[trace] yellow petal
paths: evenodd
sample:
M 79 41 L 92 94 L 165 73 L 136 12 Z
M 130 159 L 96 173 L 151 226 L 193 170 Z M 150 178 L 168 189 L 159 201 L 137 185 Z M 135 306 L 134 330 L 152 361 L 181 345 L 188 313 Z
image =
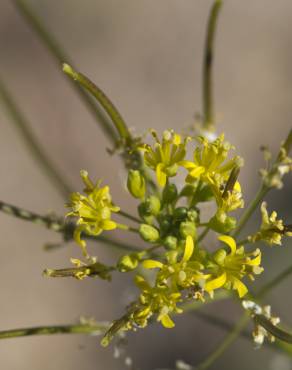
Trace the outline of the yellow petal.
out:
M 183 167 L 187 169 L 191 169 L 195 167 L 195 164 L 193 162 L 185 160 L 183 160 L 178 163 L 178 164 Z
M 186 262 L 190 259 L 192 255 L 194 250 L 194 246 L 193 239 L 189 234 L 186 239 L 184 254 L 182 260 L 182 261 Z
M 102 229 L 107 230 L 112 230 L 116 228 L 117 226 L 117 225 L 114 221 L 108 220 L 104 220 L 102 223 Z
M 156 168 L 156 172 L 157 180 L 160 186 L 163 187 L 165 186 L 167 177 L 165 173 L 162 170 L 163 164 L 161 163 L 159 163 Z
M 192 170 L 191 171 L 189 174 L 191 176 L 195 178 L 201 177 L 200 176 L 201 174 L 205 172 L 205 168 L 201 166 L 198 166 L 196 167 Z
M 142 264 L 145 269 L 149 269 L 160 268 L 160 270 L 163 266 L 164 265 L 160 262 L 155 260 L 153 260 L 147 259 L 149 260 L 144 260 Z
M 209 291 L 207 292 L 220 288 L 225 284 L 226 280 L 226 274 L 225 272 L 218 277 L 210 281 L 207 281 L 204 287 L 204 290 Z
M 237 290 L 239 297 L 241 298 L 245 295 L 247 294 L 248 290 L 246 286 L 238 279 L 234 278 L 233 283 L 233 287 L 236 291 Z
M 236 192 L 241 192 L 241 186 L 239 182 L 237 181 L 236 181 L 234 186 L 234 190 L 238 191 Z
M 253 266 L 259 266 L 261 262 L 261 252 L 259 252 L 259 253 L 255 258 L 250 260 L 247 264 Z
M 181 136 L 175 133 L 173 137 L 173 144 L 178 146 L 181 142 Z
M 166 328 L 173 328 L 175 325 L 171 318 L 166 314 L 161 317 L 161 321 L 162 325 Z
M 226 244 L 230 247 L 231 251 L 232 256 L 234 253 L 235 255 L 236 249 L 236 244 L 235 240 L 231 237 L 226 235 L 222 235 L 218 237 L 218 239 Z

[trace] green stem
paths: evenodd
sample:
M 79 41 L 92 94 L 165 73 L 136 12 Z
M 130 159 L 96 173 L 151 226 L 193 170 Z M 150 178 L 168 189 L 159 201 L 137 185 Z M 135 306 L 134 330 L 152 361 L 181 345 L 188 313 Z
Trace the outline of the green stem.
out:
M 237 226 L 232 235 L 233 237 L 237 237 L 238 236 L 245 225 L 258 206 L 262 201 L 268 192 L 269 188 L 263 185 L 262 185 L 252 202 L 248 206 L 238 222 Z
M 10 330 L 0 331 L 0 339 L 4 339 L 20 337 L 35 335 L 40 335 L 63 334 L 86 334 L 99 335 L 103 334 L 108 327 L 108 325 L 104 324 L 100 324 L 83 324 L 67 325 L 45 326 L 34 327 L 18 329 Z
M 210 12 L 207 28 L 207 32 L 206 36 L 204 52 L 203 73 L 203 112 L 204 126 L 207 130 L 211 129 L 214 125 L 214 112 L 213 101 L 212 70 L 214 55 L 214 42 L 215 36 L 218 17 L 222 4 L 222 0 L 216 0 L 213 5 Z
M 198 238 L 198 242 L 201 242 L 203 240 L 210 230 L 211 229 L 207 226 Z
M 91 94 L 92 94 L 107 113 L 111 119 L 117 130 L 121 139 L 125 140 L 126 142 L 130 142 L 132 139 L 130 133 L 124 120 L 114 105 L 101 89 L 97 86 L 84 75 L 81 73 L 74 70 L 71 66 L 67 64 L 63 64 L 63 71 L 70 77 L 74 80 L 78 82 L 81 86 Z
M 140 224 L 141 222 L 142 221 L 137 218 L 138 217 L 132 216 L 133 215 L 127 213 L 127 212 L 121 210 L 117 213 L 126 218 L 128 218 L 128 219 Z
M 216 349 L 216 350 L 209 355 L 205 360 L 198 365 L 199 366 L 194 367 L 195 370 L 203 370 L 207 369 L 224 353 L 237 338 L 240 334 L 241 332 L 249 321 L 249 316 L 246 312 L 240 319 L 234 327 L 232 331 L 230 332 Z
M 44 26 L 42 21 L 32 9 L 27 1 L 21 0 L 13 0 L 15 7 L 46 46 L 58 63 L 59 66 L 66 61 L 71 63 L 69 58 L 64 50 L 57 41 L 49 30 Z M 110 139 L 113 144 L 116 144 L 117 140 L 116 134 L 111 124 L 98 107 L 89 95 L 79 86 L 73 83 L 73 80 L 71 85 L 75 88 L 81 99 L 95 119 L 100 125 L 102 129 L 106 136 Z
M 63 233 L 64 241 L 69 241 L 73 239 L 73 235 L 76 225 L 72 222 L 66 223 L 63 218 L 52 215 L 43 216 L 38 214 L 15 206 L 2 201 L 0 201 L 0 211 L 8 215 L 43 226 L 55 232 Z M 131 252 L 135 251 L 139 251 L 139 249 L 109 238 L 105 236 L 92 236 L 84 235 L 84 238 L 91 240 L 103 242 L 103 243 L 123 251 Z
M 36 139 L 31 129 L 29 124 L 24 116 L 18 107 L 15 101 L 6 88 L 2 81 L 0 79 L 0 97 L 7 109 L 7 110 L 11 117 L 13 122 L 16 126 L 20 133 L 27 147 L 30 151 L 33 157 L 39 165 L 44 171 L 56 187 L 60 192 L 62 196 L 66 198 L 71 191 L 71 187 L 67 184 L 63 177 L 55 168 L 51 161 L 44 152 L 39 144 Z

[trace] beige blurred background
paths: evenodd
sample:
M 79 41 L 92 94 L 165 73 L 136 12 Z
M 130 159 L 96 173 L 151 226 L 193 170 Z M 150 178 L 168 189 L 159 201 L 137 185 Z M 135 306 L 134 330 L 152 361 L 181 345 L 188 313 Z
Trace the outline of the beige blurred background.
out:
M 195 113 L 201 110 L 201 65 L 206 21 L 212 0 L 27 0 L 65 48 L 77 67 L 103 88 L 116 104 L 131 127 L 141 134 L 151 127 L 181 129 L 193 123 Z M 265 143 L 275 151 L 291 127 L 292 113 L 292 4 L 290 0 L 226 0 L 220 17 L 215 60 L 215 84 L 218 130 L 223 131 L 245 159 L 245 167 L 241 175 L 246 201 L 251 198 L 259 183 L 257 172 L 263 161 L 258 147 Z M 0 74 L 27 117 L 38 139 L 64 176 L 76 189 L 80 189 L 79 170 L 85 167 L 95 178 L 103 178 L 111 187 L 116 203 L 135 211 L 135 205 L 123 189 L 123 170 L 118 158 L 110 158 L 105 150 L 109 143 L 72 89 L 49 53 L 16 10 L 10 0 L 0 0 Z M 121 315 L 124 307 L 134 293 L 129 287 L 129 278 L 115 277 L 112 284 L 97 280 L 82 281 L 42 278 L 41 273 L 45 267 L 66 267 L 71 256 L 81 256 L 75 244 L 48 254 L 42 250 L 45 242 L 59 242 L 59 236 L 40 227 L 0 214 L 1 245 L 0 276 L 1 287 L 0 330 L 25 326 L 71 323 L 81 315 L 92 316 L 99 320 L 110 320 Z M 124 369 L 123 362 L 113 359 L 113 349 L 101 349 L 98 338 L 79 336 L 52 336 L 12 339 L 0 342 L 1 369 L 41 370 L 83 370 Z M 40 213 L 53 210 L 63 215 L 63 200 L 29 153 L 3 106 L 0 103 L 0 199 Z M 129 336 L 128 352 L 138 369 L 145 370 L 174 367 L 175 359 L 182 359 L 196 365 L 224 337 L 224 333 L 191 315 L 186 315 L 176 319 L 176 328 L 168 332 L 157 325 Z M 251 342 L 239 339 L 211 369 L 256 369 L 292 370 L 292 361 L 266 348 L 255 352 Z M 259 278 L 258 287 L 291 263 L 292 250 L 287 246 L 266 251 L 264 259 L 266 274 Z M 285 323 L 292 325 L 291 279 L 286 281 L 267 299 Z M 291 221 L 291 179 L 282 192 L 274 191 L 269 197 L 269 205 Z M 234 322 L 241 312 L 233 303 L 220 303 L 206 309 Z M 95 244 L 96 253 L 107 262 L 117 257 L 105 246 Z

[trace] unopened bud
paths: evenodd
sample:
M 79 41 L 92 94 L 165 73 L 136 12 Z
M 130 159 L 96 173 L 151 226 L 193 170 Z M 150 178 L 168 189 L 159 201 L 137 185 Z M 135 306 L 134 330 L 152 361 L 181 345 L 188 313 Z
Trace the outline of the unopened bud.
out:
M 171 203 L 176 200 L 178 193 L 177 188 L 175 184 L 167 184 L 164 189 L 162 194 L 162 198 L 163 202 L 164 203 L 168 204 Z
M 182 238 L 186 238 L 188 236 L 192 236 L 193 239 L 196 239 L 197 237 L 197 232 L 195 223 L 194 223 L 190 221 L 185 221 L 180 224 L 180 233 L 182 237 Z
M 144 241 L 145 240 L 147 242 L 154 243 L 158 241 L 160 237 L 159 232 L 155 227 L 145 224 L 141 224 L 139 230 L 140 235 Z
M 143 199 L 145 195 L 146 189 L 145 180 L 140 171 L 136 170 L 129 170 L 129 172 L 127 182 L 127 187 L 132 196 L 136 198 Z

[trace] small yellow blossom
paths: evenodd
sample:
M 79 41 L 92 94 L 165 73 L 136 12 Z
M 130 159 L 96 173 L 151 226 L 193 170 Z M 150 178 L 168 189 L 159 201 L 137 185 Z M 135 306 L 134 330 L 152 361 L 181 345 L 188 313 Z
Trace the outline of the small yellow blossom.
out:
M 180 164 L 187 169 L 189 173 L 185 181 L 191 183 L 198 179 L 209 184 L 215 193 L 214 195 L 220 196 L 220 188 L 227 180 L 232 170 L 235 166 L 242 166 L 242 160 L 239 156 L 234 157 L 228 161 L 226 161 L 229 151 L 233 148 L 229 143 L 224 141 L 224 136 L 222 133 L 215 141 L 211 142 L 205 137 L 199 137 L 200 147 L 196 148 L 194 152 L 194 161 L 183 160 Z
M 161 143 L 159 139 L 155 130 L 152 130 L 151 132 L 156 142 L 153 148 L 149 145 L 146 144 L 141 148 L 144 152 L 144 156 L 145 164 L 156 172 L 157 181 L 161 187 L 164 187 L 166 183 L 168 177 L 172 177 L 176 175 L 179 165 L 180 161 L 182 161 L 186 154 L 186 146 L 188 139 L 187 137 L 182 143 L 180 135 L 176 134 L 173 130 L 168 130 L 164 131 L 162 141 Z
M 226 244 L 230 249 L 230 253 L 226 253 L 225 249 L 220 249 L 215 252 L 213 256 L 214 261 L 214 265 L 210 267 L 212 276 L 211 279 L 206 282 L 204 289 L 212 295 L 214 290 L 223 287 L 227 289 L 233 289 L 237 291 L 240 298 L 244 296 L 248 291 L 248 290 L 242 280 L 246 275 L 252 280 L 254 280 L 253 274 L 260 274 L 264 268 L 260 267 L 261 259 L 261 253 L 259 249 L 257 249 L 253 252 L 249 253 L 245 253 L 244 246 L 237 248 L 235 240 L 231 236 L 221 235 L 218 239 Z
M 261 206 L 262 219 L 262 223 L 259 231 L 254 235 L 249 237 L 249 240 L 253 242 L 260 241 L 260 240 L 264 241 L 270 245 L 276 244 L 277 245 L 282 245 L 282 238 L 284 235 L 288 236 L 292 236 L 292 232 L 287 230 L 286 229 L 281 219 L 277 219 L 277 214 L 274 210 L 269 216 L 267 209 L 267 203 L 263 202 Z
M 71 194 L 71 202 L 67 205 L 72 209 L 66 216 L 78 217 L 77 223 L 78 227 L 74 230 L 74 239 L 83 249 L 85 255 L 87 255 L 86 248 L 86 242 L 81 239 L 81 233 L 83 232 L 89 235 L 99 235 L 104 230 L 110 230 L 114 229 L 119 225 L 111 219 L 111 212 L 118 212 L 120 208 L 112 204 L 111 195 L 110 195 L 108 186 L 100 187 L 100 181 L 95 186 L 90 180 L 86 171 L 81 171 L 81 176 L 86 186 L 84 190 L 87 196 L 81 194 L 76 192 Z
M 167 263 L 163 264 L 162 262 L 154 260 L 147 260 L 143 261 L 143 267 L 147 269 L 153 269 L 157 268 L 160 270 L 157 275 L 156 284 L 160 285 L 168 283 L 172 288 L 177 290 L 182 289 L 188 288 L 195 285 L 203 282 L 206 277 L 203 273 L 199 272 L 205 267 L 197 260 L 190 260 L 194 252 L 194 247 L 193 238 L 189 235 L 186 239 L 184 253 L 181 259 L 178 262 L 178 251 L 172 251 L 168 252 L 167 257 Z
M 177 307 L 177 303 L 181 302 L 181 296 L 180 292 L 176 292 L 171 290 L 168 286 L 164 285 L 151 287 L 142 276 L 138 275 L 135 278 L 136 285 L 140 288 L 142 292 L 139 299 L 141 306 L 133 315 L 133 319 L 136 325 L 143 327 L 147 324 L 148 319 L 154 314 L 157 314 L 157 321 L 161 322 L 164 327 L 169 328 L 174 327 L 174 323 L 169 315 L 172 313 L 180 313 L 183 311 Z

